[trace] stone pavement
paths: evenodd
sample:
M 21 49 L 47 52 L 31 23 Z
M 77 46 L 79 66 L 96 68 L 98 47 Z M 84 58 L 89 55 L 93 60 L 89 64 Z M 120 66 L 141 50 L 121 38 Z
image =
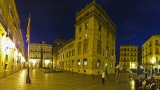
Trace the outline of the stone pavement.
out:
M 102 84 L 101 75 L 94 76 L 94 80 L 93 77 L 90 75 L 85 75 L 77 73 L 68 72 L 56 73 L 45 73 L 40 69 L 34 69 L 30 72 L 31 84 L 26 84 L 26 79 L 27 71 L 28 70 L 24 69 L 20 71 L 4 78 L 0 79 L 0 90 L 135 90 L 134 87 L 134 82 L 133 80 L 129 80 L 129 78 L 126 74 L 122 74 L 120 75 L 118 83 L 116 83 L 115 76 L 115 74 L 109 74 L 107 79 L 104 85 Z

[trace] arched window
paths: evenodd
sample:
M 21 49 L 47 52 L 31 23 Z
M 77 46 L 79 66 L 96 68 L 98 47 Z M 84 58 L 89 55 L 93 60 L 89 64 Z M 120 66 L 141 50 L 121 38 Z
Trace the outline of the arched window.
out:
M 100 54 L 101 54 L 101 46 L 102 42 L 99 40 L 98 39 L 97 46 L 97 53 Z
M 78 55 L 81 54 L 81 47 L 82 43 L 80 42 L 78 42 Z
M 83 53 L 87 53 L 88 49 L 88 41 L 90 40 L 86 39 L 84 40 L 83 49 Z

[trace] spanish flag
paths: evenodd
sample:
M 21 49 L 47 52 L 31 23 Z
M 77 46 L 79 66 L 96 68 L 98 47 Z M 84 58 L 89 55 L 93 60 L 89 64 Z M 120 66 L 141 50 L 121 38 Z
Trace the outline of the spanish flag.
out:
M 27 43 L 30 38 L 30 15 L 29 15 L 27 28 L 26 39 L 26 41 Z

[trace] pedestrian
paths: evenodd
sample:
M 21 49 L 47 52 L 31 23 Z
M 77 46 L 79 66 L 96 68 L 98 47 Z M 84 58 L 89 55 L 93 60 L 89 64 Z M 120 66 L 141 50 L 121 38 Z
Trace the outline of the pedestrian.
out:
M 129 80 L 131 80 L 131 76 L 129 72 Z
M 136 90 L 139 88 L 139 81 L 138 76 L 135 81 L 135 86 Z
M 105 82 L 105 72 L 103 70 L 102 75 L 102 84 L 106 83 Z
M 145 72 L 145 79 L 147 79 L 147 72 Z

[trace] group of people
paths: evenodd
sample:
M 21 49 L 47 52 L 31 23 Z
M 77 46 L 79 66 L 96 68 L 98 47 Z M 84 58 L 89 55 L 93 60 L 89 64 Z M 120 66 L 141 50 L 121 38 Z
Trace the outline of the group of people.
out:
M 153 77 L 150 79 L 139 77 L 138 79 L 138 76 L 135 80 L 135 86 L 136 90 L 159 90 L 160 82 L 160 80 L 155 80 Z

